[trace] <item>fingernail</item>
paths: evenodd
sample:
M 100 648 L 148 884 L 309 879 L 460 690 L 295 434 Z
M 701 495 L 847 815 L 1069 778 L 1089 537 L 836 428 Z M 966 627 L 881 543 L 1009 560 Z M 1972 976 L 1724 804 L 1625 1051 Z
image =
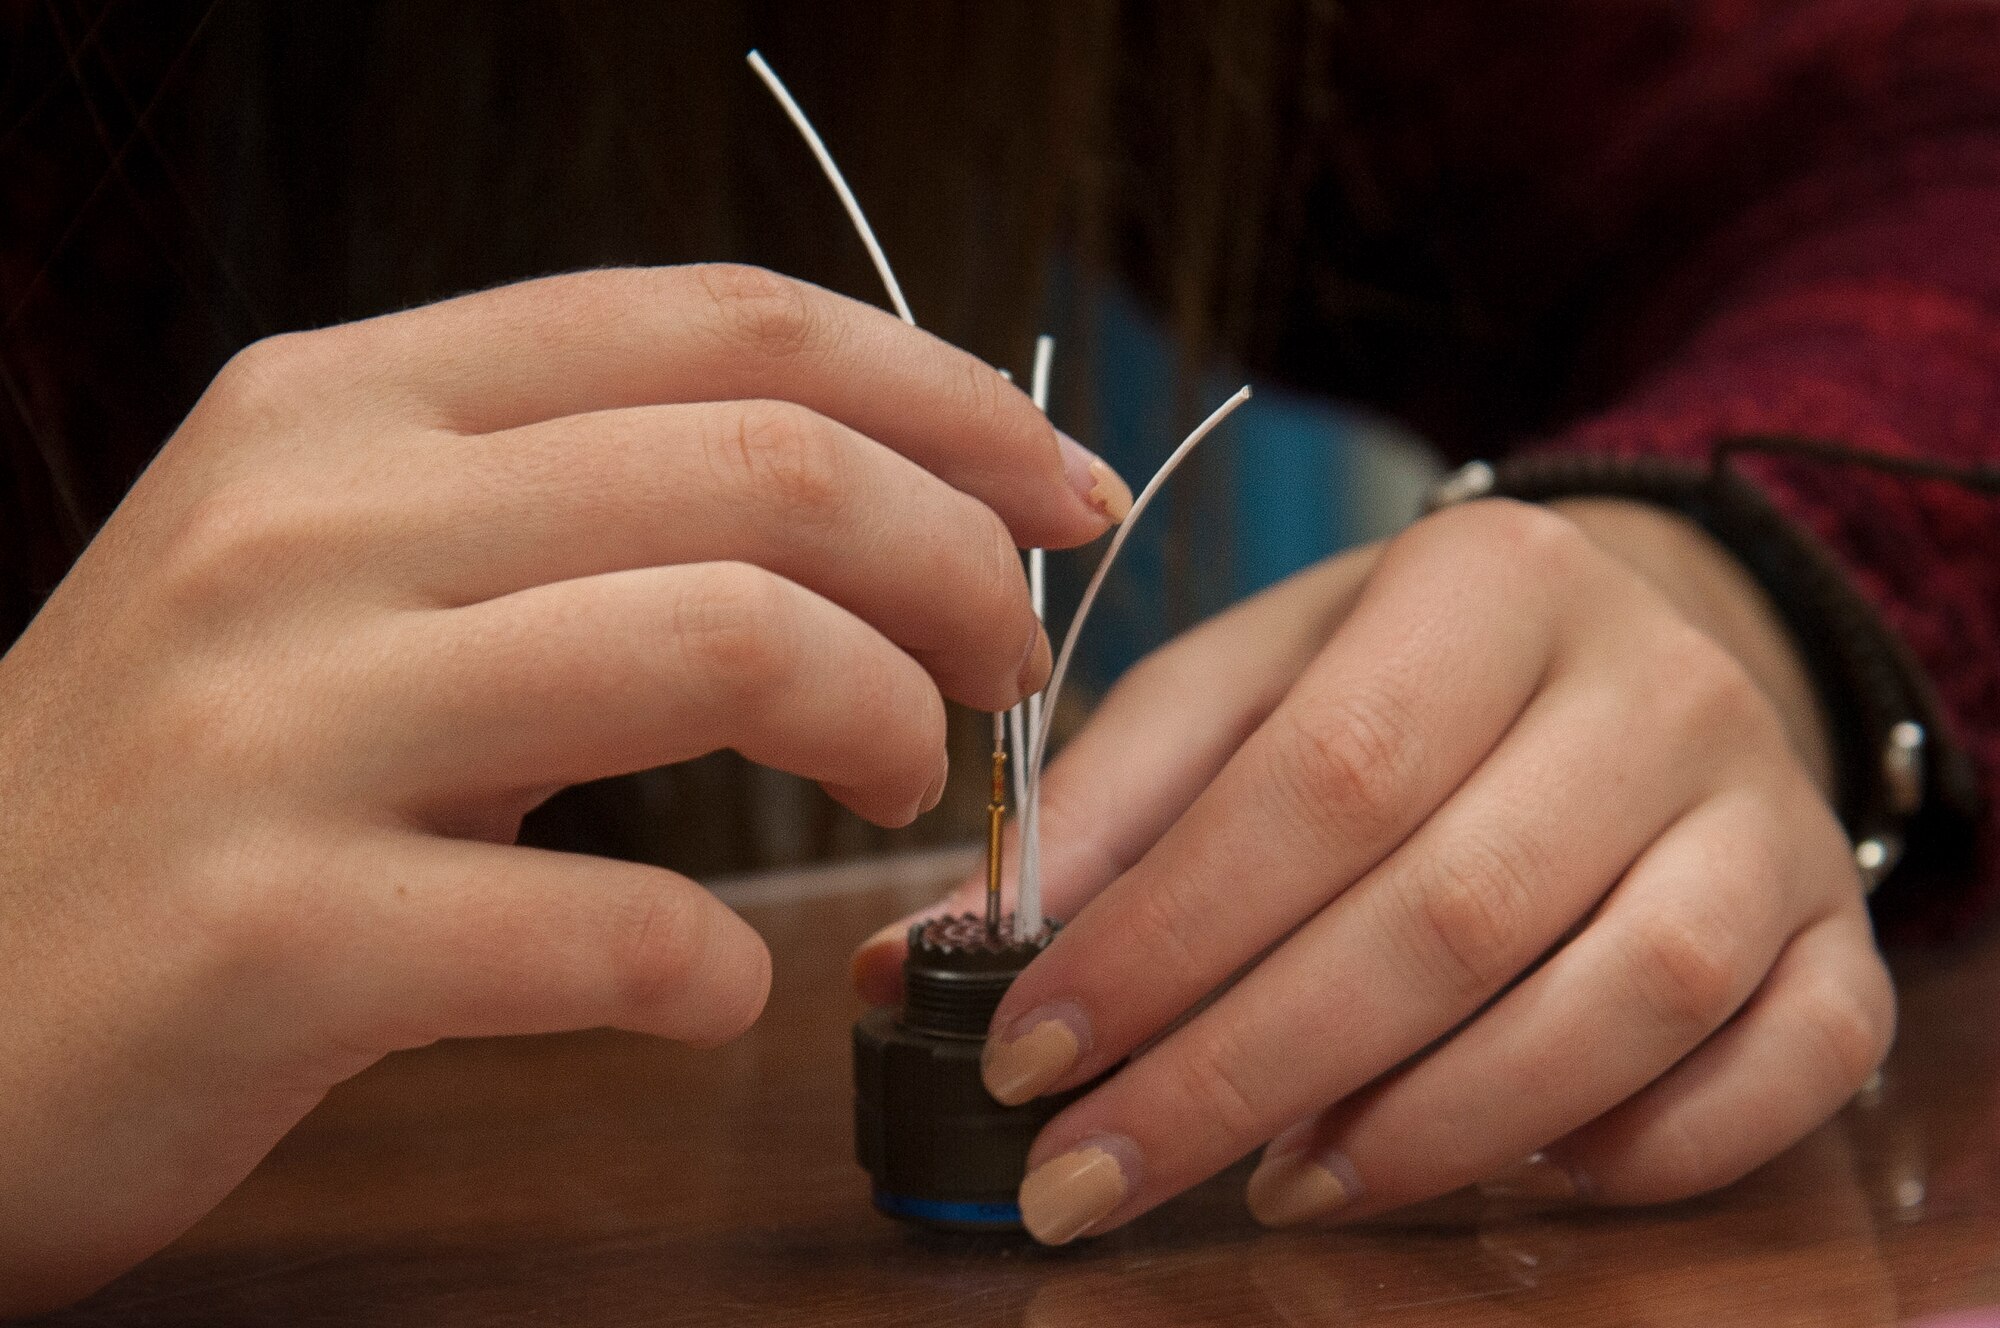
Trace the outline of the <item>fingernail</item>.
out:
M 901 1001 L 903 946 L 913 925 L 952 911 L 950 900 L 944 900 L 916 913 L 886 924 L 859 944 L 850 959 L 850 982 L 858 993 L 872 1005 L 893 1005 Z
M 1087 1039 L 1087 1026 L 1081 1009 L 1070 1002 L 1044 1006 L 1014 1022 L 1013 1029 L 1022 1030 L 1009 1038 L 990 1036 L 982 1053 L 982 1078 L 989 1093 L 1003 1105 L 1021 1105 L 1049 1089 L 1079 1061 Z
M 899 920 L 884 926 L 862 941 L 853 954 L 857 966 L 862 959 L 885 947 L 893 945 L 905 937 L 909 929 L 909 921 Z
M 893 952 L 896 941 L 907 932 L 907 923 L 897 922 L 884 927 L 862 942 L 850 958 L 850 986 L 871 1005 L 888 1005 L 896 1003 L 900 996 L 900 957 Z
M 1073 488 L 1093 510 L 1097 511 L 1113 524 L 1120 522 L 1130 510 L 1133 499 L 1129 487 L 1112 467 L 1066 434 L 1058 433 L 1066 474 Z
M 1022 1183 L 1018 1195 L 1023 1224 L 1034 1238 L 1046 1246 L 1068 1243 L 1110 1215 L 1123 1203 L 1131 1188 L 1125 1165 L 1118 1154 L 1132 1155 L 1136 1150 L 1130 1141 L 1099 1135 L 1035 1168 Z
M 1581 1173 L 1563 1167 L 1539 1150 L 1479 1183 L 1477 1189 L 1487 1198 L 1555 1200 L 1573 1200 L 1588 1197 L 1589 1191 L 1588 1180 Z
M 1024 699 L 1042 689 L 1048 681 L 1052 667 L 1052 654 L 1046 633 L 1038 626 L 1034 632 L 1022 661 L 1017 678 L 1017 686 L 1020 697 Z
M 935 808 L 940 802 L 947 784 L 950 770 L 948 753 L 942 762 L 940 771 L 927 790 L 921 803 L 920 812 L 927 812 Z
M 1361 1194 L 1362 1186 L 1351 1162 L 1341 1153 L 1268 1152 L 1247 1183 L 1246 1200 L 1255 1220 L 1268 1227 L 1286 1227 L 1321 1217 L 1345 1207 Z

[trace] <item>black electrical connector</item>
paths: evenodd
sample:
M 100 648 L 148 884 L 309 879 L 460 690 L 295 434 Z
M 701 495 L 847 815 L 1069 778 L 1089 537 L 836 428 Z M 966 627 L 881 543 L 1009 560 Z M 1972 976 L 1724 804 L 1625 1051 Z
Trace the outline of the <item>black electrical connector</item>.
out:
M 974 1231 L 1020 1230 L 1017 1196 L 1031 1143 L 1044 1124 L 1093 1084 L 1010 1108 L 990 1097 L 981 1080 L 980 1063 L 990 1019 L 1010 984 L 1053 937 L 1053 926 L 1030 942 L 1011 939 L 1011 924 L 990 929 L 984 919 L 966 914 L 912 925 L 904 968 L 904 1005 L 869 1011 L 853 1029 L 857 1159 L 874 1180 L 874 1206 L 892 1217 L 935 1228 Z

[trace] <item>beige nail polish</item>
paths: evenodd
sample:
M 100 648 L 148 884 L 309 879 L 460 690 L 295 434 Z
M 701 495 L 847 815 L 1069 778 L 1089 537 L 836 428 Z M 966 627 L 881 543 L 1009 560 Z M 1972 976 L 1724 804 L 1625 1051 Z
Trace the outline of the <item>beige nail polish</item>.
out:
M 1360 1189 L 1344 1159 L 1330 1165 L 1298 1153 L 1279 1157 L 1265 1157 L 1246 1185 L 1246 1200 L 1254 1217 L 1264 1226 L 1286 1227 L 1321 1217 L 1347 1206 Z M 1350 1173 L 1346 1179 L 1336 1173 L 1336 1168 Z
M 1034 1170 L 1021 1184 L 1019 1200 L 1023 1223 L 1035 1240 L 1048 1245 L 1060 1245 L 1072 1240 L 1112 1213 L 1126 1199 L 1127 1183 L 1121 1164 L 1108 1150 L 1087 1145 L 1055 1157 Z
M 989 1039 L 982 1055 L 982 1077 L 989 1093 L 1000 1103 L 1011 1106 L 1027 1102 L 1050 1087 L 1077 1062 L 1081 1047 L 1075 1033 L 1064 1023 L 1055 1019 L 1044 1019 L 1034 1024 L 1025 1035 L 1008 1041 Z
M 1122 521 L 1129 512 L 1133 503 L 1133 495 L 1124 480 L 1103 460 L 1092 457 L 1088 467 L 1092 486 L 1085 498 L 1088 502 L 1115 524 Z
M 1542 1152 L 1536 1152 L 1479 1183 L 1478 1190 L 1488 1198 L 1556 1200 L 1572 1200 L 1583 1197 L 1585 1187 L 1580 1176 L 1560 1166 Z

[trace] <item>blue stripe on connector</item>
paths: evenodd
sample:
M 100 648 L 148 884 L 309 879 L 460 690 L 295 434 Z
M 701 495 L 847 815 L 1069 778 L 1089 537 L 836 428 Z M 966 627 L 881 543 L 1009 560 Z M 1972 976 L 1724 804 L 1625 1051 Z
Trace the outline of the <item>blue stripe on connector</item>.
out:
M 1017 1228 L 1022 1225 L 1018 1204 L 930 1200 L 895 1194 L 877 1187 L 873 1193 L 874 1204 L 881 1211 L 893 1217 L 929 1222 L 949 1223 L 961 1226 L 1008 1227 Z

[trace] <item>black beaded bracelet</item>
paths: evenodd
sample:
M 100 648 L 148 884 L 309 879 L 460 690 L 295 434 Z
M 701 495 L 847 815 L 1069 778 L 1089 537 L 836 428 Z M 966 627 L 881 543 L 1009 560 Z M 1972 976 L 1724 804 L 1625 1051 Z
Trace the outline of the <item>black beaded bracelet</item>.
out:
M 1668 459 L 1555 454 L 1464 466 L 1435 487 L 1426 510 L 1483 497 L 1507 497 L 1536 502 L 1572 497 L 1616 497 L 1646 502 L 1686 516 L 1730 551 L 1767 593 L 1798 648 L 1830 724 L 1836 771 L 1835 807 L 1854 846 L 1855 863 L 1870 892 L 1902 862 L 1920 857 L 1927 867 L 1950 869 L 1969 861 L 1980 811 L 1980 793 L 1973 763 L 1948 730 L 1928 678 L 1905 646 L 1848 579 L 1836 558 L 1816 537 L 1780 512 L 1756 484 L 1726 463 L 1731 453 L 1749 450 L 1793 453 L 1835 462 L 1874 463 L 1873 455 L 1803 440 L 1733 439 L 1719 446 L 1709 467 Z M 1887 467 L 1987 487 L 1993 480 L 1987 472 L 1958 472 L 1889 457 Z

